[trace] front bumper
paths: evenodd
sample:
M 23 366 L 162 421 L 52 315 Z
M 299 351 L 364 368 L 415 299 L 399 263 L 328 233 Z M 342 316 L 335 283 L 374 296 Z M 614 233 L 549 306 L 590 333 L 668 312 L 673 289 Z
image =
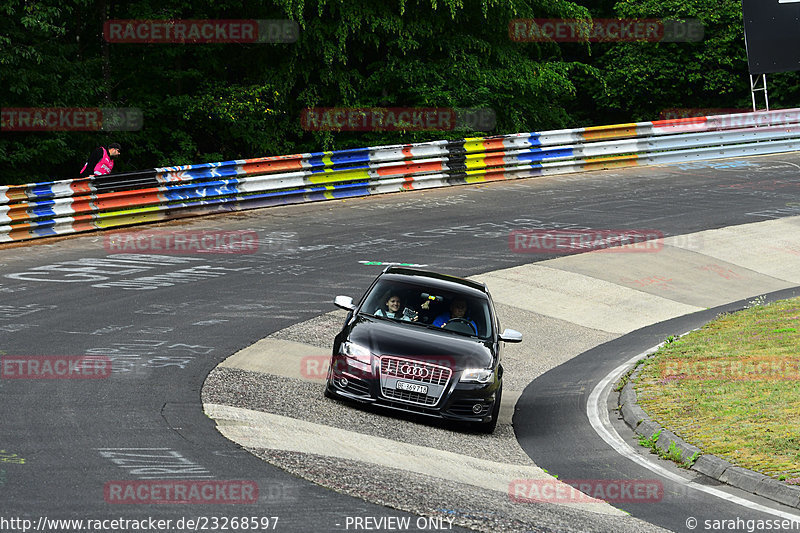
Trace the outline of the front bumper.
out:
M 500 387 L 501 381 L 498 377 L 494 381 L 484 384 L 471 382 L 459 382 L 460 372 L 455 370 L 445 383 L 435 384 L 416 379 L 388 376 L 380 371 L 379 361 L 369 366 L 340 354 L 332 356 L 326 387 L 328 395 L 360 403 L 376 405 L 384 408 L 419 414 L 442 419 L 466 422 L 487 423 L 491 420 L 496 394 Z M 399 381 L 426 387 L 429 393 L 424 395 L 396 388 Z

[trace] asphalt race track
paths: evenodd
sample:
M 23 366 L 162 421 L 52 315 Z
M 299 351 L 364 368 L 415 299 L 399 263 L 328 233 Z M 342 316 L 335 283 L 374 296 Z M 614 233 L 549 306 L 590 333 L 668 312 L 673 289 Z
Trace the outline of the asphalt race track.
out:
M 663 486 L 664 496 L 657 506 L 650 501 L 630 501 L 619 505 L 630 513 L 674 531 L 690 531 L 685 522 L 691 517 L 703 523 L 707 520 L 761 520 L 766 522 L 781 520 L 782 516 L 740 506 L 720 498 L 707 496 L 683 484 L 663 478 L 622 456 L 598 439 L 592 427 L 585 423 L 587 400 L 593 389 L 614 365 L 631 358 L 658 344 L 670 335 L 692 330 L 715 318 L 719 313 L 740 310 L 749 303 L 745 300 L 650 326 L 590 350 L 540 377 L 529 386 L 518 402 L 515 429 L 521 445 L 538 464 L 559 475 L 560 479 L 600 479 L 659 480 Z M 681 469 L 667 461 L 654 460 L 651 454 L 649 460 L 683 479 L 720 490 L 727 495 L 748 499 L 753 503 L 794 516 L 800 516 L 800 512 L 776 504 L 764 498 L 742 492 L 701 475 Z M 626 441 L 643 456 L 648 456 L 648 450 L 636 444 L 636 437 L 615 414 L 611 418 L 619 434 L 628 437 Z M 771 294 L 769 300 L 798 297 L 800 290 L 791 289 Z M 616 394 L 612 394 L 607 406 L 611 413 L 616 407 Z
M 777 156 L 596 172 L 268 209 L 173 223 L 0 248 L 0 351 L 5 358 L 93 356 L 114 370 L 90 379 L 12 379 L 5 370 L 0 385 L 3 413 L 0 419 L 0 518 L 29 520 L 42 531 L 75 531 L 79 527 L 48 523 L 55 519 L 139 519 L 172 520 L 164 530 L 218 530 L 233 517 L 256 517 L 260 529 L 290 531 L 394 530 L 405 519 L 416 525 L 418 516 L 364 501 L 305 481 L 270 465 L 221 436 L 202 408 L 200 393 L 206 377 L 221 361 L 272 333 L 331 311 L 335 294 L 359 295 L 386 262 L 412 263 L 464 277 L 552 258 L 544 254 L 516 253 L 509 248 L 509 233 L 518 228 L 643 228 L 679 235 L 800 214 L 800 154 Z M 650 477 L 611 452 L 597 436 L 576 428 L 575 416 L 591 385 L 630 357 L 681 329 L 689 329 L 714 316 L 714 311 L 646 329 L 600 346 L 540 377 L 541 385 L 522 395 L 514 421 L 520 443 L 537 465 L 559 473 L 560 477 Z M 228 254 L 177 253 L 153 248 L 122 250 L 114 246 L 132 232 L 157 231 L 256 232 L 259 244 L 254 253 Z M 768 517 L 703 494 L 693 494 L 654 505 L 625 507 L 636 518 L 676 531 L 686 530 L 677 522 L 698 509 L 716 516 Z M 193 505 L 160 505 L 154 500 L 121 501 L 124 488 L 175 479 L 218 483 L 214 497 Z M 586 530 L 573 513 L 564 513 L 563 523 L 542 530 Z M 451 529 L 433 515 L 409 530 Z M 19 522 L 0 524 L 0 530 L 22 530 Z M 257 503 L 247 499 L 257 486 Z M 546 411 L 552 416 L 525 418 Z

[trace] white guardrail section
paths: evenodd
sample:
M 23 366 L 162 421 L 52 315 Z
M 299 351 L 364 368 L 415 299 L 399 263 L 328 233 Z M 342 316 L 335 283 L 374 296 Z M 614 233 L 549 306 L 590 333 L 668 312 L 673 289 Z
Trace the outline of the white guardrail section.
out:
M 650 165 L 800 151 L 800 108 L 528 133 L 279 156 L 163 168 L 80 179 L 0 187 L 0 243 L 167 220 L 182 217 L 271 206 L 445 186 L 641 165 Z

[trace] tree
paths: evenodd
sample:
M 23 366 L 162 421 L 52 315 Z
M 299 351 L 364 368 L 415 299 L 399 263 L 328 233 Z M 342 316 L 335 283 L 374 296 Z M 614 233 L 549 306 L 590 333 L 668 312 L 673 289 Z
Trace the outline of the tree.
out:
M 5 1 L 0 60 L 13 81 L 0 89 L 4 107 L 88 106 L 141 108 L 145 117 L 143 131 L 112 134 L 104 132 L 3 133 L 0 137 L 0 167 L 3 183 L 71 178 L 93 146 L 115 140 L 123 143 L 125 155 L 117 168 L 124 170 L 295 152 L 464 136 L 464 132 L 383 132 L 357 133 L 304 131 L 299 122 L 303 109 L 315 106 L 493 107 L 498 116 L 496 133 L 568 126 L 572 118 L 568 107 L 577 90 L 570 79 L 574 72 L 592 73 L 586 64 L 562 61 L 559 49 L 553 45 L 512 42 L 508 36 L 508 20 L 534 16 L 565 17 L 585 16 L 586 10 L 566 0 L 485 0 L 467 5 L 457 0 L 423 0 L 373 3 L 353 0 L 320 0 L 315 3 L 291 0 L 233 2 L 164 0 L 140 0 L 96 5 L 88 0 L 65 5 L 56 0 Z M 104 19 L 290 18 L 300 25 L 301 37 L 296 44 L 109 44 L 101 38 Z
M 647 42 L 617 43 L 607 46 L 597 65 L 605 74 L 606 90 L 595 98 L 601 109 L 627 114 L 630 120 L 653 120 L 658 118 L 662 110 L 672 108 L 750 108 L 750 101 L 741 4 L 740 0 L 721 0 L 711 3 L 704 0 L 619 0 L 615 6 L 616 17 L 629 18 L 685 20 L 697 19 L 704 27 L 704 39 L 699 42 Z

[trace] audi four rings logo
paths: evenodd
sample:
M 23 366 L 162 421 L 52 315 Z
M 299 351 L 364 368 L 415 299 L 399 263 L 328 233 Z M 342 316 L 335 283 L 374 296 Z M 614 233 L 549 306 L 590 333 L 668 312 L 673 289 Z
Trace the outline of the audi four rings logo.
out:
M 430 371 L 426 368 L 409 364 L 404 364 L 399 367 L 400 374 L 412 376 L 418 378 L 424 378 L 429 377 Z

